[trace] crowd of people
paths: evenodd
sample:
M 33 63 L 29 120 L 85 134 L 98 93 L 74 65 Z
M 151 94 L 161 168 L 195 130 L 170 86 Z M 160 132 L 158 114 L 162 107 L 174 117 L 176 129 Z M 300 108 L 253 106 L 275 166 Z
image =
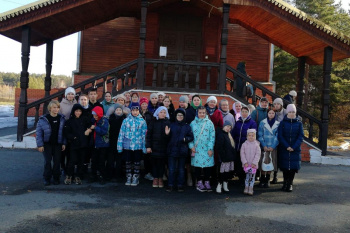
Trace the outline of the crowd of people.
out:
M 183 193 L 185 186 L 195 186 L 199 192 L 212 192 L 214 187 L 215 193 L 229 192 L 229 180 L 236 176 L 245 193 L 252 196 L 255 182 L 258 178 L 260 188 L 269 188 L 271 183 L 276 184 L 278 168 L 283 172 L 283 191 L 292 192 L 294 176 L 300 168 L 301 160 L 301 145 L 303 138 L 302 124 L 296 115 L 296 108 L 293 103 L 284 108 L 282 99 L 276 98 L 271 105 L 266 97 L 261 98 L 258 106 L 246 106 L 239 102 L 235 102 L 230 110 L 229 100 L 223 99 L 219 102 L 214 95 L 204 99 L 199 94 L 182 95 L 179 99 L 179 108 L 175 109 L 171 97 L 162 92 L 151 94 L 149 99 L 142 97 L 135 91 L 117 95 L 113 99 L 110 92 L 105 92 L 102 103 L 98 101 L 98 92 L 92 88 L 87 95 L 82 94 L 76 99 L 76 92 L 71 86 L 65 90 L 65 97 L 60 103 L 54 99 L 48 105 L 48 113 L 40 117 L 37 124 L 36 139 L 38 150 L 43 153 L 45 162 L 43 177 L 45 186 L 60 184 L 60 177 L 64 173 L 64 184 L 82 184 L 83 180 L 90 183 L 97 182 L 103 184 L 114 179 L 123 178 L 127 186 L 138 186 L 141 177 L 152 181 L 152 188 L 165 188 L 167 192 L 177 191 Z

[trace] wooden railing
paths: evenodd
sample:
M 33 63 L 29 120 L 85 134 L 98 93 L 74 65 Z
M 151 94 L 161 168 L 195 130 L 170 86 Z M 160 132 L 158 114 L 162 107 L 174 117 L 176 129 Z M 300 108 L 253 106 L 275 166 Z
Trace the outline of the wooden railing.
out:
M 277 98 L 282 98 L 265 87 L 264 86 L 245 75 L 241 73 L 233 68 L 227 65 L 227 76 L 226 81 L 228 84 L 229 88 L 227 88 L 225 93 L 243 101 L 243 102 L 248 103 L 248 99 L 251 98 L 252 105 L 256 106 L 256 102 L 263 97 L 269 97 L 273 100 Z M 322 135 L 321 133 L 322 131 L 321 129 L 322 125 L 321 121 L 303 110 L 297 106 L 297 115 L 301 117 L 303 123 L 305 135 L 304 138 L 307 142 L 319 148 L 321 148 L 320 144 Z M 237 89 L 234 83 L 238 80 L 235 80 L 236 77 L 239 77 L 245 81 L 250 83 L 253 87 L 253 92 L 251 97 L 247 97 L 243 91 L 244 97 L 238 97 L 236 94 Z M 289 102 L 283 99 L 284 103 L 288 103 Z M 258 92 L 262 94 L 262 96 L 257 95 Z
M 136 88 L 137 78 L 136 79 L 137 64 L 138 60 L 134 60 L 130 62 L 95 76 L 91 78 L 79 83 L 72 86 L 76 91 L 77 96 L 82 93 L 88 93 L 88 91 L 92 89 L 96 89 L 100 92 L 102 87 L 103 95 L 107 90 L 107 86 L 110 82 L 112 85 L 112 95 L 116 95 L 120 93 L 131 89 Z M 25 115 L 17 117 L 24 117 L 24 125 L 17 125 L 22 129 L 19 136 L 18 134 L 16 138 L 23 138 L 24 134 L 34 131 L 36 127 L 37 123 L 39 119 L 40 113 L 45 113 L 46 109 L 43 108 L 48 102 L 54 99 L 61 100 L 64 96 L 65 89 L 56 93 L 31 103 L 27 104 L 25 108 Z M 27 119 L 28 113 L 31 109 L 35 109 L 35 118 L 34 125 L 28 126 Z

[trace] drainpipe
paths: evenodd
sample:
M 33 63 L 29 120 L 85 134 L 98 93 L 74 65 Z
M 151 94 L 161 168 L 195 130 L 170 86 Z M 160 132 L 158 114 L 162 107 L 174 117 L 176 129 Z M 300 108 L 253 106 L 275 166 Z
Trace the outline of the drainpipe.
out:
M 270 56 L 269 73 L 269 82 L 273 84 L 273 92 L 277 91 L 276 90 L 276 82 L 272 80 L 273 76 L 274 59 L 274 44 L 270 44 Z

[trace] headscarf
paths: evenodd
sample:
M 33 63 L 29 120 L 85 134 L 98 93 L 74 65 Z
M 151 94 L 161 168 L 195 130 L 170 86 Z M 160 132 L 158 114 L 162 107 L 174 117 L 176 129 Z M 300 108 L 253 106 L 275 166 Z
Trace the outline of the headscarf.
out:
M 236 108 L 234 107 L 236 107 L 236 103 L 237 103 L 241 104 L 242 107 L 242 104 L 241 102 L 236 102 L 232 105 L 234 106 L 232 107 L 235 114 L 235 119 L 237 122 L 240 116 L 241 116 L 241 112 L 237 113 L 239 112 L 236 112 Z
M 198 107 L 202 106 L 202 100 L 199 95 L 195 94 L 197 95 L 193 95 L 192 98 L 192 100 L 190 105 L 191 105 L 196 111 Z M 200 105 L 199 106 L 195 106 L 193 103 L 193 101 L 194 97 L 198 97 L 200 100 Z
M 161 106 L 157 108 L 153 115 L 158 121 L 158 116 L 161 111 L 164 110 L 166 111 L 166 118 L 170 119 L 167 108 L 163 106 Z

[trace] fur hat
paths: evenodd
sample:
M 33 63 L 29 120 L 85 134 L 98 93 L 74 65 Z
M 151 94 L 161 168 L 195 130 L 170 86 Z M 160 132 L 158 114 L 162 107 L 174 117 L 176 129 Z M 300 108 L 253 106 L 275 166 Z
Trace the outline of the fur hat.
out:
M 147 98 L 143 97 L 140 99 L 140 106 L 144 103 L 148 104 L 148 102 L 149 102 Z
M 290 95 L 294 97 L 296 97 L 297 96 L 297 92 L 294 90 L 293 90 L 289 92 L 289 96 Z
M 286 111 L 287 109 L 287 113 L 291 112 L 295 112 L 296 113 L 297 112 L 296 107 L 294 104 L 290 104 L 288 105 Z
M 179 102 L 183 102 L 188 103 L 189 101 L 189 100 L 188 96 L 184 95 L 179 98 Z
M 116 100 L 120 98 L 124 100 L 125 101 L 126 101 L 126 97 L 122 94 L 120 94 L 115 97 Z
M 150 99 L 154 98 L 155 96 L 158 100 L 158 93 L 153 93 L 150 95 Z
M 280 98 L 276 98 L 273 102 L 273 104 L 277 103 L 283 106 L 283 100 Z
M 76 93 L 76 92 L 74 88 L 73 87 L 70 87 L 66 88 L 65 92 L 65 96 L 66 98 L 69 93 L 73 93 L 75 97 Z
M 206 103 L 211 102 L 209 101 L 214 100 L 216 105 L 217 103 L 217 98 L 214 96 L 209 96 L 207 99 Z

